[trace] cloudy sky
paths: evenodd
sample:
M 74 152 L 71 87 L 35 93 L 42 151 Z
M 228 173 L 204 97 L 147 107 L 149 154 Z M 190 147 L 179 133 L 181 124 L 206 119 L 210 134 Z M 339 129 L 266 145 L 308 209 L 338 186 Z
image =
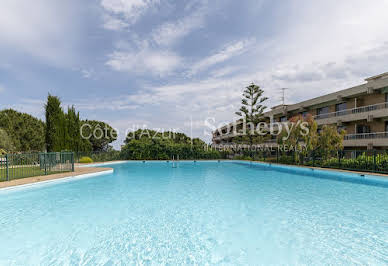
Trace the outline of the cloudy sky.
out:
M 272 106 L 280 103 L 280 87 L 287 87 L 286 102 L 292 103 L 362 83 L 366 77 L 388 71 L 388 0 L 374 0 L 373 4 L 363 0 L 320 1 L 296 0 L 221 0 L 175 0 L 92 0 L 88 1 L 70 0 L 65 1 L 53 0 L 1 0 L 0 13 L 0 109 L 11 107 L 44 118 L 43 105 L 48 93 L 59 96 L 65 106 L 74 104 L 83 118 L 103 120 L 120 130 L 121 138 L 114 146 L 118 147 L 126 129 L 135 125 L 166 129 L 175 128 L 208 141 L 204 120 L 214 117 L 213 125 L 231 121 L 235 118 L 234 113 L 239 107 L 242 88 L 252 82 L 259 84 L 270 99 L 267 103 Z

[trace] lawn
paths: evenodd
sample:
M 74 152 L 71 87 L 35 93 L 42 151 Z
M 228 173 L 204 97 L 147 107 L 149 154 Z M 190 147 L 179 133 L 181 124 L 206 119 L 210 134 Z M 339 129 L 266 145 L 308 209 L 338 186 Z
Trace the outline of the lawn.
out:
M 18 167 L 10 168 L 9 171 L 9 180 L 18 179 L 28 177 L 38 176 L 45 175 L 45 171 L 41 170 L 39 166 L 29 166 L 25 167 Z M 5 181 L 7 180 L 6 173 L 6 169 L 4 168 L 0 168 L 0 183 L 1 181 Z M 54 172 L 50 172 L 51 175 Z

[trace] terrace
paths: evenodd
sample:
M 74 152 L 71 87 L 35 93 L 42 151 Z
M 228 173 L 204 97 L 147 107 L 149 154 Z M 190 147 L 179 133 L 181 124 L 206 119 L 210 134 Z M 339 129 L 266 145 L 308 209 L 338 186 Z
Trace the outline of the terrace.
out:
M 319 125 L 326 124 L 333 124 L 339 122 L 337 121 L 346 122 L 365 119 L 367 120 L 371 118 L 379 118 L 387 116 L 388 102 L 382 103 L 371 105 L 354 108 L 335 112 L 327 113 L 314 116 L 314 120 L 315 119 Z
M 349 134 L 344 137 L 344 139 L 343 143 L 345 147 L 359 147 L 371 145 L 376 146 L 388 146 L 388 132 L 377 132 L 375 133 L 371 133 L 353 134 Z

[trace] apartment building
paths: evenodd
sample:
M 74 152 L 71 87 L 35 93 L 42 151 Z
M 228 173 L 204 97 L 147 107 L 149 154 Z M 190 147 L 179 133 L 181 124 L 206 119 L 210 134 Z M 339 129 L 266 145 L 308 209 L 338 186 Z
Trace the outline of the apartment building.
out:
M 292 117 L 299 114 L 304 115 L 311 114 L 314 118 L 318 125 L 318 130 L 324 125 L 331 125 L 336 126 L 338 130 L 342 129 L 346 131 L 346 135 L 343 142 L 345 149 L 359 150 L 370 149 L 388 149 L 388 72 L 365 79 L 366 83 L 347 89 L 294 104 L 276 106 L 264 114 L 264 120 L 269 122 L 272 119 L 277 122 L 286 122 Z M 218 144 L 223 144 L 233 142 L 233 138 L 237 136 L 235 133 L 228 131 L 228 125 L 213 132 L 213 143 Z M 239 129 L 241 123 L 236 123 Z M 274 138 L 268 142 L 275 142 Z

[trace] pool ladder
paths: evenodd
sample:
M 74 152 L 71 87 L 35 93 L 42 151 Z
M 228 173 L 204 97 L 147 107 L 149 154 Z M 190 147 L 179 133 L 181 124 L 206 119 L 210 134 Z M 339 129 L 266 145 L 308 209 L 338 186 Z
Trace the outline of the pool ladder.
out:
M 179 155 L 177 155 L 177 159 L 175 162 L 175 158 L 173 155 L 172 162 L 172 168 L 177 168 L 179 159 Z

